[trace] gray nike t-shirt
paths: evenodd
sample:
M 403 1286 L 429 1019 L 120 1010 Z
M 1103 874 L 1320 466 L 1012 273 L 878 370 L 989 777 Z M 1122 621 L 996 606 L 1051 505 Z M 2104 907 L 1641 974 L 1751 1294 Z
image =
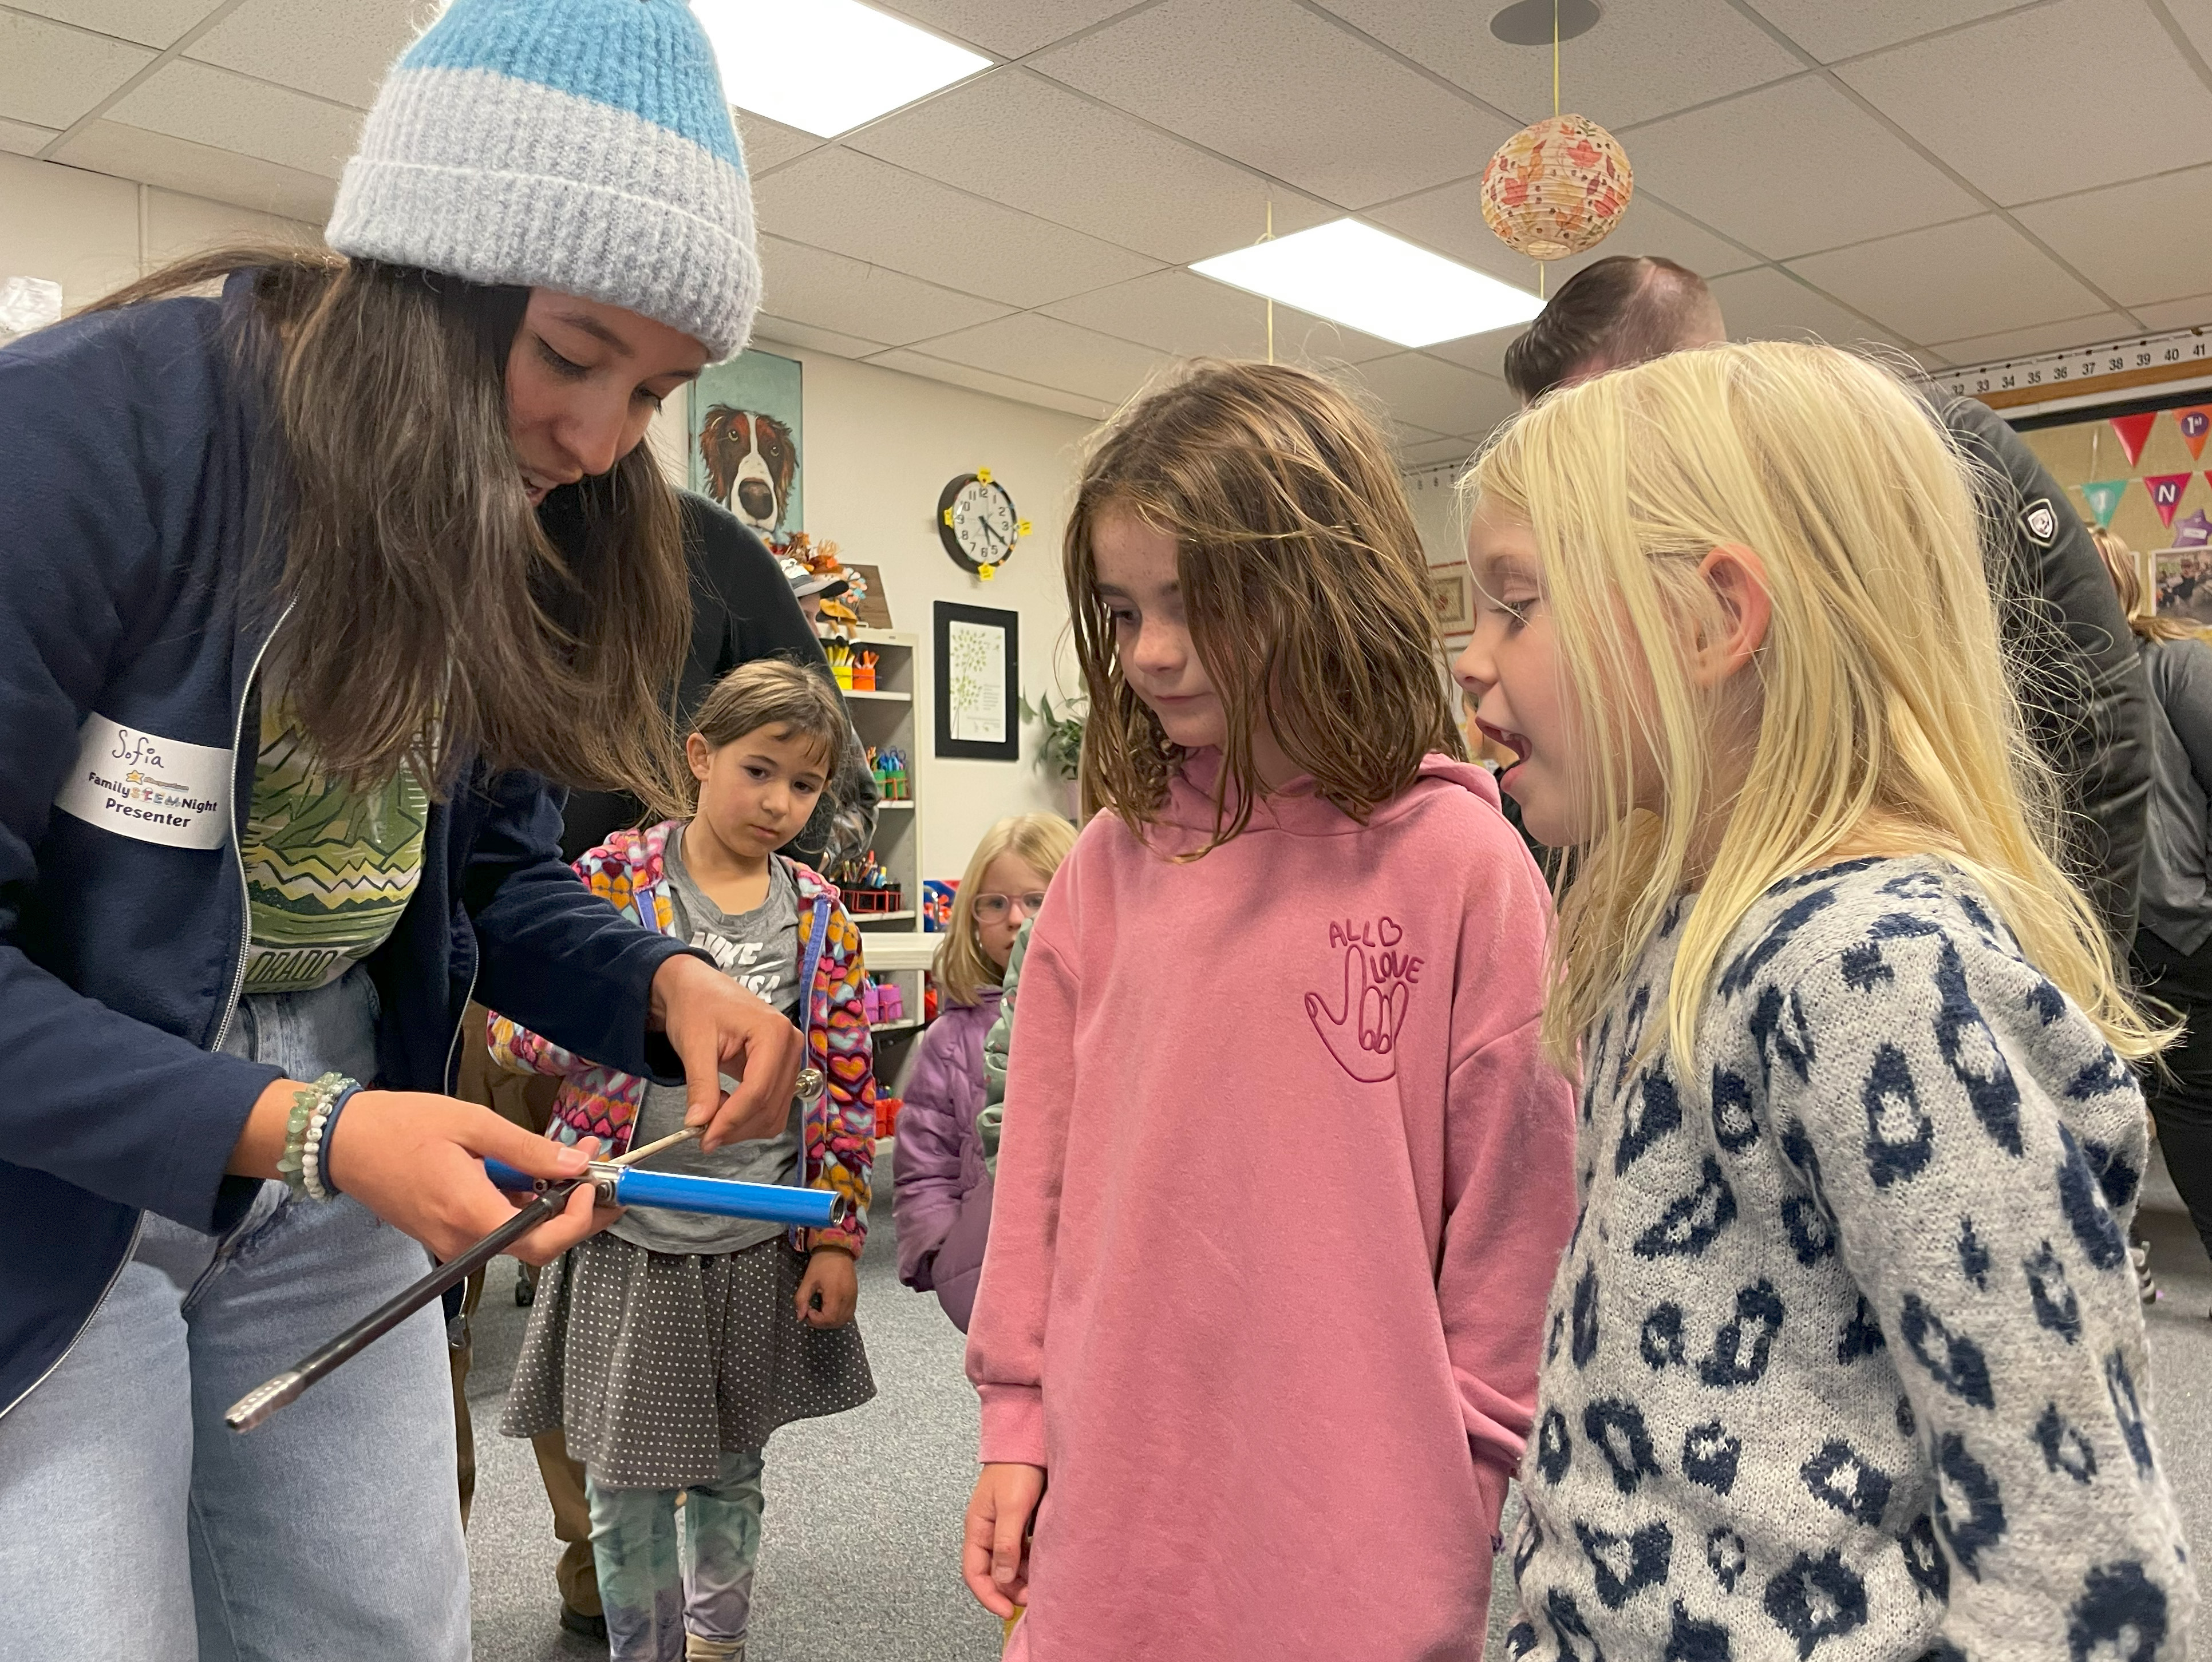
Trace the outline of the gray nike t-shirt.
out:
M 759 907 L 736 916 L 726 913 L 696 884 L 683 860 L 680 828 L 671 831 L 664 852 L 677 936 L 708 954 L 721 970 L 780 1011 L 791 1014 L 799 1002 L 798 890 L 789 870 L 781 860 L 771 860 L 769 891 Z M 774 1137 L 729 1145 L 709 1155 L 690 1143 L 653 1156 L 646 1164 L 653 1169 L 765 1184 L 795 1186 L 800 1178 L 803 1105 L 795 1097 L 784 1131 Z M 673 1254 L 719 1254 L 744 1250 L 782 1233 L 777 1223 L 635 1207 L 611 1228 L 616 1236 L 652 1251 Z M 684 1088 L 648 1085 L 632 1146 L 641 1146 L 684 1128 L 689 1104 Z M 736 1082 L 724 1075 L 723 1089 L 734 1089 Z

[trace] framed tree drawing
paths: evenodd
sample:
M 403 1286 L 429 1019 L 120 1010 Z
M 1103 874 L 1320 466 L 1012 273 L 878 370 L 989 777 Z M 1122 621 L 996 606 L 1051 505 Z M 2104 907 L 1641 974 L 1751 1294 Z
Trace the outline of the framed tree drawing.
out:
M 1470 635 L 1474 627 L 1473 585 L 1469 570 L 1463 561 L 1447 566 L 1431 566 L 1427 568 L 1428 590 L 1440 633 L 1449 643 Z
M 935 755 L 941 757 L 1015 761 L 1019 758 L 1019 614 L 942 601 L 933 604 L 933 658 L 935 702 Z

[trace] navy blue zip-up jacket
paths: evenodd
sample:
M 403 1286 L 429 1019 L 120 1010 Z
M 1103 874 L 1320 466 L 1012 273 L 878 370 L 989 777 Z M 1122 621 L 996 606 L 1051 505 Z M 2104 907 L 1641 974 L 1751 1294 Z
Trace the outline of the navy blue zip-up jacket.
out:
M 244 285 L 234 278 L 223 300 L 167 300 L 60 324 L 0 350 L 0 1414 L 14 1405 L 65 1356 L 129 1255 L 144 1210 L 212 1233 L 236 1221 L 258 1186 L 222 1170 L 253 1104 L 279 1072 L 215 1052 L 234 1004 L 246 920 L 235 841 L 250 798 L 258 730 L 239 743 L 257 662 L 276 616 L 246 571 L 255 520 L 256 404 L 227 342 L 244 318 Z M 672 1049 L 645 1031 L 651 977 L 682 944 L 635 927 L 591 895 L 559 857 L 559 800 L 538 777 L 471 770 L 428 817 L 421 883 L 392 937 L 368 961 L 380 998 L 378 1083 L 394 1089 L 448 1090 L 457 1030 L 469 992 L 576 1052 L 672 1083 L 682 1078 Z M 213 748 L 227 756 L 229 832 L 216 847 L 181 846 L 88 822 L 55 802 L 80 777 L 81 731 L 97 718 L 159 743 Z

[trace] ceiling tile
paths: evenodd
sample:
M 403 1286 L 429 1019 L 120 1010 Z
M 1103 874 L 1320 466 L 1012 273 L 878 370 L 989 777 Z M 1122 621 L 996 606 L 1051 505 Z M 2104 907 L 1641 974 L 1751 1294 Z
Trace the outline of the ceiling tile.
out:
M 1153 350 L 1036 313 L 1020 313 L 924 343 L 921 349 L 933 356 L 1072 392 L 1115 404 L 1136 391 L 1164 365 L 1163 356 Z
M 1019 403 L 1029 403 L 1099 420 L 1112 413 L 1112 403 L 1047 387 L 902 348 L 879 354 L 866 361 L 871 364 L 992 394 Z
M 1618 4 L 1609 7 L 1598 27 L 1561 48 L 1564 106 L 1610 128 L 1632 124 L 1802 71 L 1802 61 L 1723 0 L 1668 0 L 1668 4 Z M 1553 56 L 1548 47 L 1516 47 L 1498 41 L 1486 23 L 1493 5 L 1477 9 L 1435 3 L 1435 0 L 1321 0 L 1321 3 L 1367 33 L 1526 124 L 1553 112 Z
M 825 140 L 732 106 L 732 112 L 741 138 L 743 153 L 749 174 L 754 178 L 821 147 Z
M 1157 261 L 838 147 L 812 153 L 756 184 L 755 202 L 762 228 L 792 240 L 913 275 L 945 287 L 1023 306 L 1033 306 L 1156 269 Z
M 1503 357 L 1510 343 L 1524 331 L 1510 327 L 1455 341 L 1439 343 L 1421 349 L 1429 354 L 1502 381 L 1504 378 Z
M 15 9 L 52 18 L 122 39 L 156 47 L 167 47 L 220 6 L 223 0 L 8 0 Z
M 1258 297 L 1184 270 L 1171 268 L 1054 303 L 1042 309 L 1055 318 L 1177 356 L 1262 357 L 1267 350 L 1266 302 Z M 1395 354 L 1403 349 L 1285 306 L 1275 307 L 1276 355 L 1285 361 L 1315 363 L 1352 361 Z
M 1339 209 L 1285 189 L 1027 71 L 1006 68 L 977 79 L 852 136 L 850 148 L 1174 264 L 1187 264 L 1257 239 L 1266 225 L 1265 206 L 1273 197 L 1274 228 L 1282 234 L 1340 216 Z
M 150 267 L 189 253 L 242 240 L 269 241 L 311 246 L 320 242 L 321 226 L 165 188 L 147 191 L 143 255 Z
M 820 329 L 874 343 L 872 351 L 956 331 L 1005 314 L 1006 305 L 946 289 L 890 269 L 769 235 L 760 239 L 766 287 L 764 306 L 777 315 Z
M 2021 6 L 2024 0 L 1750 0 L 1750 4 L 1817 59 L 1827 64 Z
M 2201 55 L 2212 55 L 2212 0 L 2166 0 L 2167 9 Z M 31 9 L 46 10 L 46 6 L 32 6 Z
M 68 306 L 84 305 L 138 276 L 138 191 L 125 179 L 103 178 L 9 155 L 0 155 L 0 197 L 9 208 L 0 217 L 0 278 L 21 274 L 61 283 Z
M 2203 290 L 2207 269 L 2204 226 L 2212 221 L 2212 167 L 2200 167 L 2172 174 L 2147 179 L 2020 209 L 2016 217 L 2089 280 L 2125 307 Z
M 1642 127 L 1626 143 L 1638 183 L 1725 234 L 1774 258 L 1785 258 L 1971 215 L 1982 205 L 1822 77 L 1808 76 Z
M 1937 349 L 1954 364 L 1971 365 L 2107 343 L 2142 332 L 2125 317 L 2118 313 L 2101 312 L 2089 315 L 2020 330 L 2000 331 L 1941 343 Z
M 1504 246 L 1489 228 L 1480 215 L 1479 174 L 1369 211 L 1364 216 L 1479 270 L 1532 291 L 1535 286 L 1535 264 Z M 1589 264 L 1616 254 L 1644 254 L 1665 257 L 1708 276 L 1760 264 L 1761 260 L 1639 191 L 1611 235 L 1588 252 L 1550 264 L 1547 283 L 1553 288 Z
M 1383 402 L 1393 419 L 1443 434 L 1482 434 L 1513 411 L 1517 402 L 1501 381 L 1454 364 L 1443 362 L 1418 352 L 1405 352 L 1359 365 L 1352 373 Z
M 752 344 L 759 345 L 783 344 L 804 349 L 819 351 L 846 358 L 860 359 L 887 349 L 887 343 L 872 342 L 763 312 L 757 318 Z
M 1354 207 L 1395 197 L 1478 171 L 1517 124 L 1482 112 L 1364 41 L 1288 0 L 1169 0 L 1033 60 L 1037 70 L 1334 203 Z
M 354 149 L 362 118 L 358 111 L 211 66 L 179 58 L 165 64 L 106 113 L 115 121 L 336 179 Z
M 0 151 L 27 156 L 33 155 L 57 136 L 59 130 L 0 118 Z
M 2212 293 L 2136 306 L 2131 309 L 2148 330 L 2167 330 L 2212 325 Z
M 1875 344 L 1910 347 L 1912 343 L 1864 319 L 1773 267 L 1764 267 L 1715 279 L 1711 288 L 1723 311 L 1730 339 L 1784 338 L 1802 339 L 1810 336 L 1841 347 Z
M 439 10 L 436 0 L 360 0 L 334 7 L 325 0 L 246 0 L 186 49 L 189 57 L 363 109 L 370 106 L 386 71 Z
M 2199 81 L 2145 7 L 2106 0 L 2059 0 L 1846 65 L 1838 71 L 1845 81 L 1958 172 L 2000 203 L 2017 203 L 2139 176 L 2154 165 L 2172 167 L 2212 159 L 2212 91 Z M 2052 100 L 2061 91 L 2070 119 L 2054 119 Z
M 261 210 L 320 227 L 327 221 L 335 192 L 334 180 L 230 151 L 107 120 L 90 123 L 61 146 L 54 158 L 69 165 Z
M 111 96 L 131 77 L 155 60 L 156 54 L 142 47 L 41 19 L 0 9 L 0 112 L 12 120 L 59 129 L 68 127 Z
M 1792 270 L 1847 305 L 1875 317 L 1915 341 L 1935 342 L 2033 325 L 2104 309 L 2104 301 L 2001 218 L 1988 215 L 1790 261 Z
M 1133 0 L 1019 0 L 1019 3 L 1006 3 L 1006 0 L 891 0 L 884 7 L 938 32 L 1003 57 L 1020 57 L 1128 9 Z

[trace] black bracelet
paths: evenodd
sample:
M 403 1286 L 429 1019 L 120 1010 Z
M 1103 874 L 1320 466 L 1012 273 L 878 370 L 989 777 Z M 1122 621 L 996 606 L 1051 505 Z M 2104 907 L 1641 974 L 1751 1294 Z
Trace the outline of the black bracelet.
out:
M 331 1142 L 340 1115 L 349 1101 L 364 1088 L 354 1083 L 339 1094 L 326 1113 L 316 1146 L 316 1167 L 319 1186 L 325 1192 L 322 1198 L 336 1198 L 342 1192 L 332 1178 L 329 1160 Z

